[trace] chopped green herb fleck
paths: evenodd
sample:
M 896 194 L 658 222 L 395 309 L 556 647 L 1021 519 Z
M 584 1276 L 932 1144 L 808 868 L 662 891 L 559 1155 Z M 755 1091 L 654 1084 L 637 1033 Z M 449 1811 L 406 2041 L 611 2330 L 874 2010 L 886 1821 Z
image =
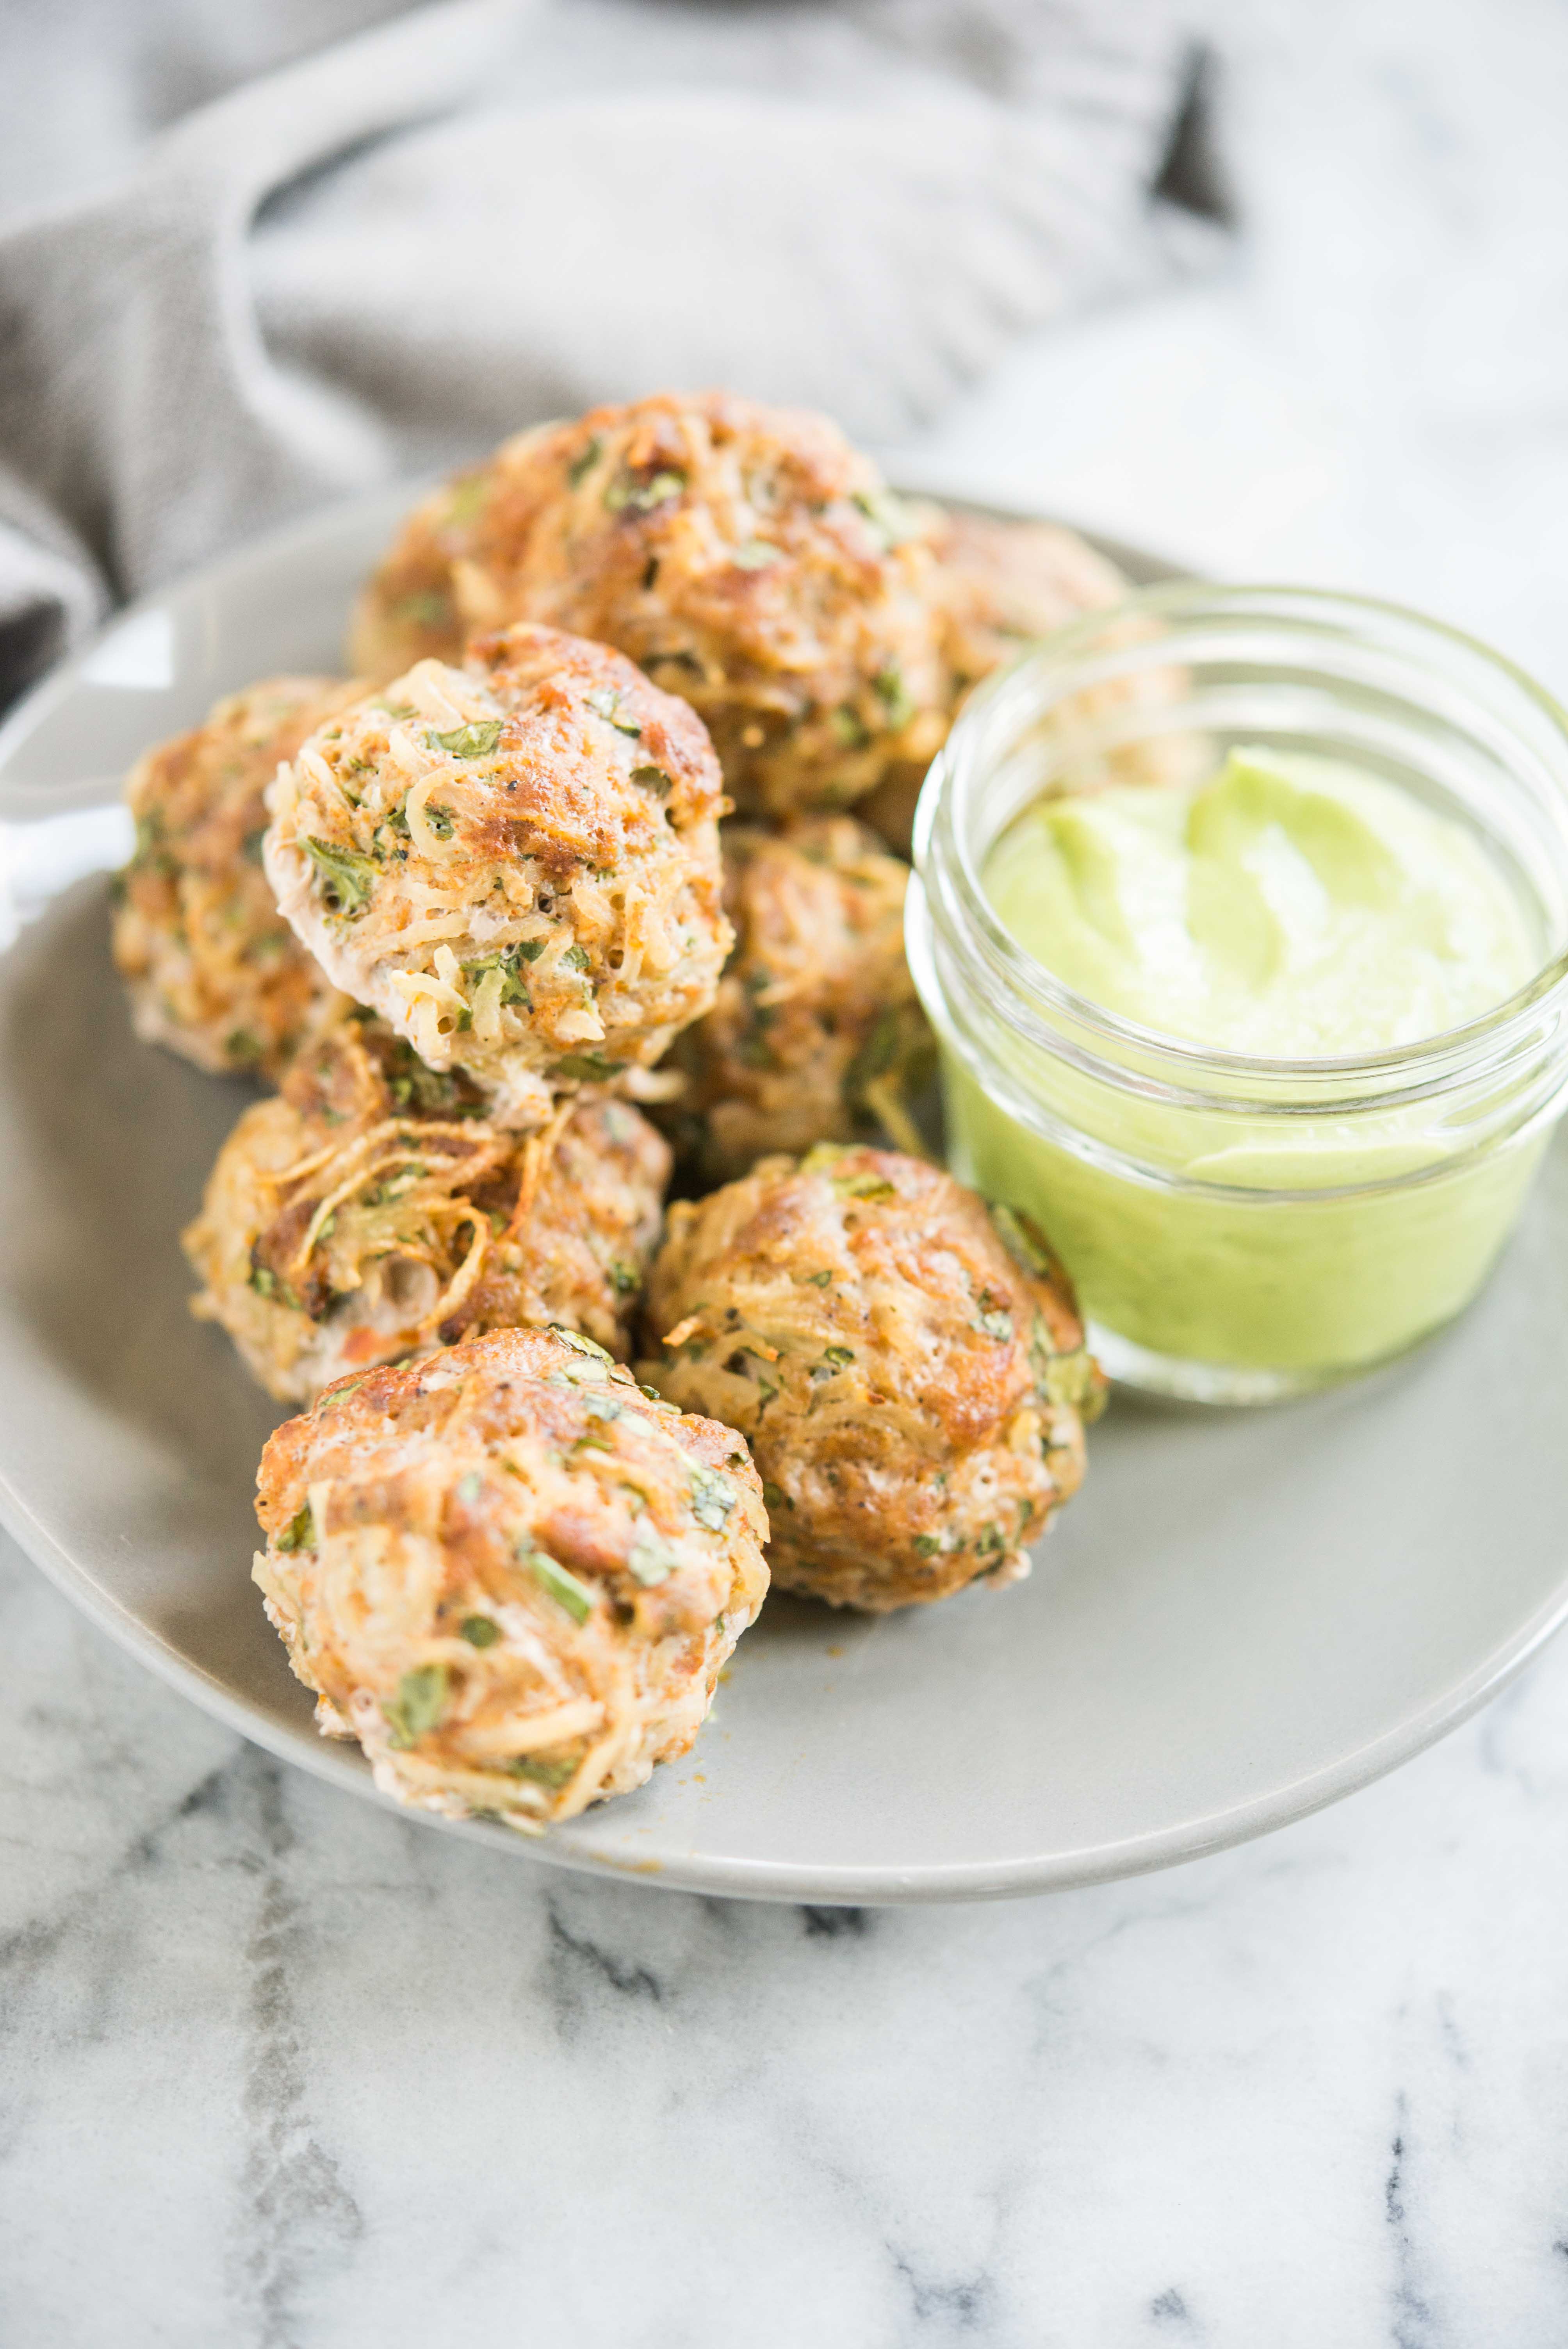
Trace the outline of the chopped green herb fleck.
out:
M 896 1196 L 895 1187 L 892 1182 L 869 1171 L 832 1177 L 834 1188 L 850 1197 L 866 1200 L 878 1200 Z
M 622 477 L 611 484 L 604 493 L 604 505 L 614 512 L 627 509 L 638 512 L 646 512 L 668 499 L 679 494 L 686 485 L 684 472 L 670 469 L 658 471 L 645 482 L 640 484 Z
M 693 1513 L 700 1526 L 716 1532 L 721 1530 L 739 1496 L 729 1479 L 718 1472 L 697 1464 L 690 1472 Z
M 478 1471 L 469 1471 L 459 1480 L 455 1488 L 456 1497 L 464 1505 L 471 1507 L 479 1503 L 484 1489 L 484 1479 Z
M 531 999 L 521 974 L 519 964 L 521 959 L 535 959 L 542 943 L 525 942 L 535 947 L 535 954 L 524 956 L 524 941 L 510 947 L 495 950 L 464 963 L 461 967 L 466 976 L 478 979 L 494 968 L 503 975 L 500 1000 L 501 1006 L 515 1005 L 531 1009 Z
M 831 1284 L 833 1277 L 830 1269 L 823 1269 L 804 1277 L 805 1284 L 825 1288 Z
M 1014 1334 L 1014 1324 L 1011 1315 L 990 1289 L 982 1289 L 979 1298 L 978 1327 L 987 1335 L 1001 1341 L 1010 1341 Z
M 620 693 L 613 688 L 587 695 L 588 706 L 618 730 L 633 738 L 640 737 L 642 730 L 640 722 L 622 713 Z
M 804 1174 L 824 1173 L 828 1174 L 835 1188 L 850 1197 L 872 1199 L 896 1195 L 892 1182 L 870 1170 L 851 1171 L 841 1174 L 832 1171 L 848 1154 L 848 1145 L 818 1143 L 800 1159 L 799 1171 Z
M 611 1286 L 617 1294 L 624 1296 L 634 1293 L 639 1287 L 639 1278 L 634 1268 L 619 1259 L 614 1259 L 606 1268 L 606 1277 Z
M 1042 1367 L 1036 1354 L 1037 1384 L 1043 1390 L 1046 1399 L 1054 1406 L 1068 1405 L 1080 1411 L 1090 1420 L 1098 1416 L 1103 1402 L 1097 1383 L 1096 1365 L 1087 1350 L 1080 1349 L 1071 1353 L 1051 1355 Z
M 536 961 L 542 955 L 547 940 L 541 938 L 530 938 L 519 939 L 512 950 L 523 960 L 530 963 Z
M 487 502 L 490 485 L 489 476 L 481 471 L 457 481 L 453 486 L 449 499 L 447 516 L 449 522 L 461 524 L 472 520 Z
M 898 664 L 889 661 L 872 679 L 873 688 L 882 704 L 888 727 L 895 729 L 904 726 L 914 716 L 914 704 L 908 692 Z
M 567 966 L 580 971 L 587 971 L 591 967 L 590 956 L 581 945 L 574 942 L 562 954 L 562 960 Z
M 392 617 L 416 626 L 436 628 L 446 626 L 453 617 L 449 596 L 438 590 L 424 590 L 403 598 L 392 606 Z
M 587 1051 L 566 1056 L 553 1065 L 549 1073 L 558 1079 L 581 1081 L 604 1081 L 621 1072 L 625 1063 L 616 1061 L 611 1061 L 596 1051 Z
M 580 1624 L 584 1623 L 593 1606 L 594 1593 L 544 1551 L 534 1547 L 528 1536 L 521 1536 L 516 1547 L 518 1560 L 531 1570 L 541 1588 Z
M 431 740 L 454 757 L 465 760 L 488 755 L 496 750 L 502 730 L 502 719 L 469 722 L 444 733 L 432 733 Z
M 316 1547 L 316 1537 L 312 1508 L 308 1499 L 277 1537 L 276 1545 L 279 1551 L 288 1553 Z
M 783 549 L 763 540 L 753 538 L 737 546 L 731 558 L 735 566 L 748 572 L 762 571 L 783 559 Z
M 356 851 L 338 848 L 307 835 L 301 835 L 299 843 L 314 863 L 329 911 L 346 920 L 354 919 L 365 910 L 371 897 L 375 878 L 373 861 Z
M 940 1537 L 926 1533 L 913 1537 L 913 1547 L 922 1557 L 930 1557 L 940 1553 L 943 1547 Z
M 373 1208 L 392 1203 L 407 1195 L 428 1172 L 423 1163 L 409 1161 L 401 1175 L 373 1185 L 362 1194 L 362 1203 L 366 1207 Z
M 560 1757 L 549 1759 L 534 1755 L 521 1755 L 511 1758 L 506 1765 L 509 1775 L 530 1781 L 552 1791 L 557 1790 L 570 1780 L 578 1769 L 580 1757 Z
M 871 737 L 863 721 L 852 706 L 845 704 L 835 709 L 830 714 L 830 722 L 834 735 L 846 749 L 864 748 Z
M 598 460 L 602 453 L 603 446 L 601 438 L 596 434 L 592 436 L 567 467 L 567 479 L 571 487 L 577 487 Z
M 459 1627 L 460 1636 L 473 1647 L 481 1651 L 497 1643 L 502 1636 L 499 1625 L 488 1616 L 473 1614 L 465 1618 Z
M 777 1484 L 766 1479 L 762 1486 L 764 1504 L 769 1511 L 784 1508 L 793 1511 L 796 1506 L 793 1501 Z
M 628 1570 L 644 1588 L 654 1588 L 664 1582 L 677 1567 L 678 1559 L 670 1546 L 650 1526 L 639 1525 L 627 1557 Z
M 299 1310 L 298 1299 L 291 1287 L 278 1277 L 268 1266 L 253 1261 L 247 1282 L 264 1300 L 279 1304 L 292 1310 Z
M 1038 1226 L 1030 1217 L 1003 1203 L 993 1203 L 988 1209 L 992 1223 L 1009 1252 L 1024 1269 L 1044 1279 L 1059 1277 L 1055 1257 Z
M 547 1324 L 548 1330 L 561 1342 L 576 1351 L 610 1364 L 614 1367 L 614 1359 L 605 1349 L 591 1339 L 558 1321 Z
M 394 1699 L 384 1703 L 382 1710 L 391 1733 L 393 1746 L 405 1751 L 438 1724 L 445 1713 L 449 1697 L 449 1672 L 445 1663 L 431 1663 L 403 1673 Z
M 919 534 L 919 525 L 901 501 L 889 490 L 881 489 L 871 492 L 855 493 L 851 501 L 883 539 L 888 548 L 893 548 Z

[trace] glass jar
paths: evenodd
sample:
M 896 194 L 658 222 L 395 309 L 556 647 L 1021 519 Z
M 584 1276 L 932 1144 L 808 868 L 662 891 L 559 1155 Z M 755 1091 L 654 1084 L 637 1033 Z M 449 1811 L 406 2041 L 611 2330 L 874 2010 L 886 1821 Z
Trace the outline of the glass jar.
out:
M 912 970 L 942 1045 L 951 1164 L 964 1181 L 1036 1216 L 1072 1272 L 1104 1366 L 1124 1382 L 1193 1401 L 1264 1402 L 1331 1382 L 1387 1360 L 1449 1321 L 1477 1292 L 1512 1228 L 1568 1083 L 1568 716 L 1519 670 L 1457 632 L 1390 605 L 1315 591 L 1181 583 L 1151 589 L 1057 634 L 972 698 L 932 771 L 920 804 L 906 930 Z M 1343 1059 L 1274 1061 L 1226 1052 L 1142 1028 L 1076 994 L 1021 948 L 993 912 L 980 877 L 998 837 L 1034 799 L 1100 783 L 1206 772 L 1241 744 L 1339 760 L 1397 784 L 1481 839 L 1534 929 L 1538 974 L 1509 1001 L 1467 1025 L 1412 1045 Z

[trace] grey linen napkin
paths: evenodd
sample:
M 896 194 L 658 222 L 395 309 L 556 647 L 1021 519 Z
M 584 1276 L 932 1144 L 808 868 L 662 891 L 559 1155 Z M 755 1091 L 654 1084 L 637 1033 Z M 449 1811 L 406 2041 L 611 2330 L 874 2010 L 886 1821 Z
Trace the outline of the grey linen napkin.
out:
M 121 595 L 141 592 L 239 537 L 321 500 L 466 457 L 529 420 L 663 386 L 712 383 L 827 409 L 861 437 L 895 438 L 931 415 L 1026 327 L 1149 285 L 1204 250 L 1204 231 L 1157 193 L 1188 93 L 1191 53 L 1171 0 L 852 0 L 849 6 L 659 5 L 659 0 L 455 0 L 403 15 L 218 97 L 139 142 L 86 191 L 0 216 L 0 704 Z

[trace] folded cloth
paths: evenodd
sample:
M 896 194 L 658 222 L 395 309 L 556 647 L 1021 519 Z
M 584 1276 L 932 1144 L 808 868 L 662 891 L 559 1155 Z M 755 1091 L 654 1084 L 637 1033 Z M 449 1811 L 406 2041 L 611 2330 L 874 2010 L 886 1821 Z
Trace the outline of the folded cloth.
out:
M 660 0 L 453 0 L 403 15 L 202 105 L 144 143 L 108 182 L 0 221 L 0 702 L 120 595 L 142 591 L 243 534 L 323 499 L 466 457 L 511 429 L 603 398 L 706 382 L 829 409 L 862 438 L 896 438 L 929 417 L 1026 327 L 1148 285 L 1190 260 L 1195 243 L 1155 192 L 1188 88 L 1191 48 L 1171 0 L 865 0 L 836 6 L 660 5 Z

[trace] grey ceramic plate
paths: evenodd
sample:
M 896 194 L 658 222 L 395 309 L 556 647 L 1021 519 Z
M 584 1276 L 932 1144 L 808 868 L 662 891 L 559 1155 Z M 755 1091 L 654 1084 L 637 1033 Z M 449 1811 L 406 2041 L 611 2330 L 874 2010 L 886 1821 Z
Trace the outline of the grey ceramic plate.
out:
M 1563 1528 L 1568 1523 L 1568 1155 L 1560 1148 L 1494 1285 L 1458 1330 L 1377 1381 L 1264 1414 L 1208 1416 L 1119 1401 L 1093 1437 L 1089 1480 L 1023 1585 L 874 1622 L 776 1597 L 741 1648 L 698 1748 L 641 1792 L 535 1844 L 484 1824 L 445 1827 L 495 1848 L 709 1891 L 835 1903 L 1020 1894 L 1163 1866 L 1264 1831 L 1349 1792 L 1416 1752 L 1497 1690 L 1568 1612 Z M 221 1139 L 248 1095 L 133 1040 L 107 955 L 104 873 L 124 852 L 117 780 L 145 743 L 197 720 L 213 698 L 265 671 L 335 667 L 347 598 L 406 501 L 382 496 L 269 540 L 123 616 L 92 651 L 50 678 L 0 733 L 0 866 L 11 945 L 0 961 L 0 1517 L 96 1622 L 205 1708 L 282 1756 L 377 1800 L 358 1754 L 319 1739 L 249 1578 L 253 1467 L 273 1418 L 216 1331 L 191 1321 L 178 1237 Z M 1162 567 L 1115 549 L 1142 576 Z

